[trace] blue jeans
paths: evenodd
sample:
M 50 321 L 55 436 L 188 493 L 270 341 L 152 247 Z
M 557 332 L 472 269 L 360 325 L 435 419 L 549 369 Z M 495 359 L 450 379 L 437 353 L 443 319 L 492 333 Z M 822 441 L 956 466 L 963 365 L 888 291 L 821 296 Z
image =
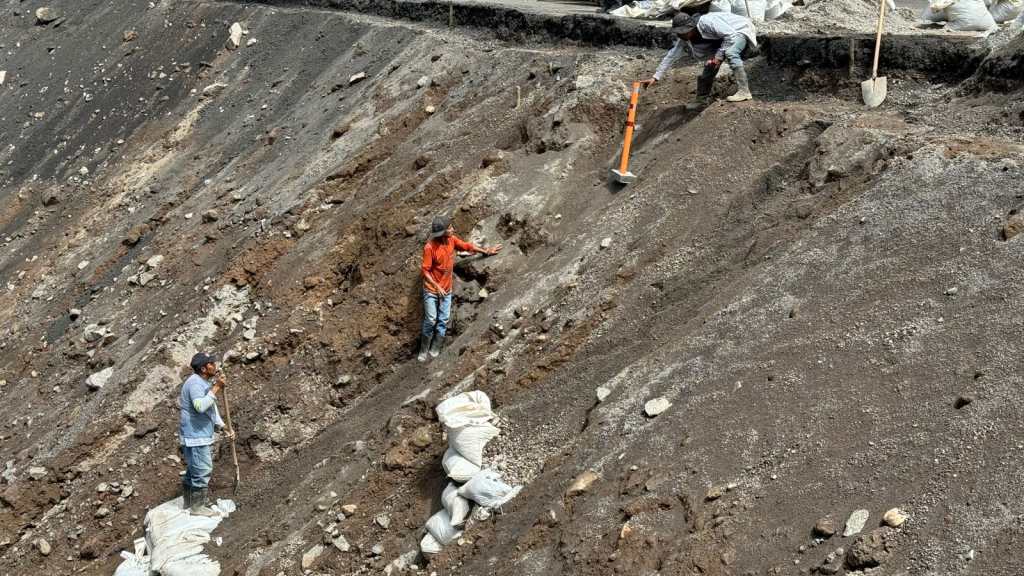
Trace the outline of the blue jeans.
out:
M 211 445 L 190 447 L 182 445 L 181 448 L 186 464 L 186 473 L 182 483 L 195 489 L 199 489 L 208 487 L 213 468 Z
M 742 35 L 737 35 L 733 42 L 725 51 L 725 61 L 729 64 L 731 68 L 736 68 L 743 67 L 742 53 L 746 49 L 748 42 L 747 38 Z
M 431 292 L 424 290 L 423 294 L 424 316 L 422 327 L 422 334 L 428 338 L 435 334 L 441 338 L 445 335 L 450 316 L 452 297 L 450 293 L 444 296 L 440 296 Z

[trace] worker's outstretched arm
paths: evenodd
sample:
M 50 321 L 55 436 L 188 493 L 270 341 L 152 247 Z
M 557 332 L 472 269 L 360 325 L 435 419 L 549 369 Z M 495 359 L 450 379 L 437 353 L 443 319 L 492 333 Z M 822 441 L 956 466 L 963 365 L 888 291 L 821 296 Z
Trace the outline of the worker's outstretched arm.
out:
M 664 57 L 653 75 L 653 80 L 660 81 L 664 75 L 679 59 L 682 55 L 684 50 L 683 41 L 680 39 L 676 39 L 674 45 Z
M 491 255 L 497 254 L 502 249 L 502 245 L 498 245 L 490 248 L 484 247 L 480 247 L 472 243 L 466 242 L 456 237 L 454 238 L 456 250 Z

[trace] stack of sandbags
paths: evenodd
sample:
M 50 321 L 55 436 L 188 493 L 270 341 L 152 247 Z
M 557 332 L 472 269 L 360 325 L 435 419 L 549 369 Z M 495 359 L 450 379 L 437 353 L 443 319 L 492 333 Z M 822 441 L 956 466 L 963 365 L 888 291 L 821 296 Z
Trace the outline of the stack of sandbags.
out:
M 427 532 L 419 544 L 423 553 L 432 554 L 440 552 L 441 548 L 460 537 L 462 533 L 460 529 L 470 514 L 473 502 L 486 509 L 498 508 L 515 496 L 521 488 L 511 486 L 503 482 L 499 474 L 484 467 L 483 456 L 485 445 L 501 432 L 492 422 L 494 416 L 488 396 L 481 391 L 471 391 L 454 396 L 440 403 L 435 409 L 448 437 L 449 445 L 442 459 L 442 466 L 452 482 L 444 489 L 441 500 L 444 507 L 428 519 L 426 526 Z
M 204 554 L 204 547 L 211 539 L 210 534 L 224 518 L 235 511 L 235 504 L 231 500 L 219 499 L 213 509 L 221 514 L 214 517 L 193 515 L 182 508 L 182 500 L 180 497 L 157 506 L 147 513 L 144 520 L 145 537 L 135 540 L 135 553 L 121 552 L 122 561 L 113 576 L 149 576 L 156 573 L 165 576 L 217 576 L 221 573 L 219 563 Z
M 976 31 L 983 32 L 994 29 L 997 25 L 984 0 L 932 0 L 929 6 L 925 8 L 921 15 L 921 19 L 932 22 L 946 22 L 948 29 L 956 31 Z
M 1024 9 L 1024 0 L 984 0 L 991 15 L 996 23 L 1003 24 L 1021 16 Z
M 778 19 L 792 8 L 792 0 L 713 0 L 709 7 L 709 12 L 728 12 L 749 18 L 755 23 Z M 748 6 L 750 11 L 749 16 L 747 12 Z

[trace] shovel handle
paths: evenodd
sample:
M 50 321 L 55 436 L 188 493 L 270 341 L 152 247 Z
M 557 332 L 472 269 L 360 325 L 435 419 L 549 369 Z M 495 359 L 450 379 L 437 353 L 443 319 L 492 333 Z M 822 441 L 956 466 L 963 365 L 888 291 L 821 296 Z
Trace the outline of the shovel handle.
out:
M 633 81 L 630 102 L 627 115 L 627 121 L 625 130 L 623 148 L 621 156 L 619 169 L 621 173 L 625 174 L 628 170 L 629 157 L 631 149 L 631 142 L 634 130 L 635 120 L 641 83 L 638 81 Z
M 885 11 L 887 0 L 880 0 L 880 7 L 876 35 L 876 40 L 872 70 L 872 80 L 877 78 L 877 74 L 879 61 L 881 40 L 883 31 Z

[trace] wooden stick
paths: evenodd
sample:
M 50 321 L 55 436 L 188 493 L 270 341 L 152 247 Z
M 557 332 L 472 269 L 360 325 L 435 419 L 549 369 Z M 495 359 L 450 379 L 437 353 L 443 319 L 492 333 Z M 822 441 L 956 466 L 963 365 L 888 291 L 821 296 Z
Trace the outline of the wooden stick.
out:
M 240 471 L 237 454 L 236 439 L 231 417 L 230 405 L 228 399 L 226 386 L 221 389 L 224 402 L 227 428 L 232 435 L 231 442 L 231 449 L 233 462 L 235 470 L 235 478 L 232 492 L 236 493 L 240 485 Z

